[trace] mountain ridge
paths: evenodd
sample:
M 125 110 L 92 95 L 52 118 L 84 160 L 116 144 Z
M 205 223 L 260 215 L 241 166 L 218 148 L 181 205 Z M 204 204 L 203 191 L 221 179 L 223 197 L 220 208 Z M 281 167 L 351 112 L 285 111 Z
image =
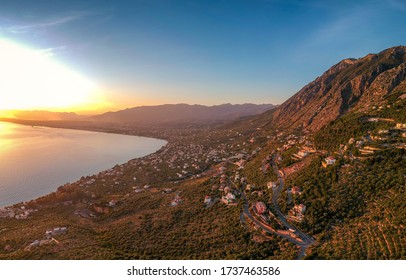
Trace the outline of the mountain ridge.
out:
M 307 131 L 316 131 L 330 122 L 335 120 L 350 110 L 366 110 L 374 105 L 382 105 L 384 102 L 384 97 L 394 92 L 406 89 L 406 46 L 397 46 L 385 50 L 377 54 L 370 54 L 358 59 L 351 58 L 345 59 L 332 66 L 319 77 L 305 86 L 294 95 L 282 104 L 269 116 L 272 120 L 272 124 L 280 128 L 301 128 Z M 269 111 L 266 114 L 270 115 Z
M 270 104 L 254 104 L 250 103 L 240 104 L 225 104 L 210 106 L 196 104 L 192 105 L 181 103 L 179 104 L 167 104 L 151 106 L 142 106 L 129 108 L 113 112 L 108 112 L 88 118 L 90 120 L 97 122 L 125 123 L 150 124 L 186 123 L 210 123 L 234 120 L 243 117 L 259 114 L 277 106 Z

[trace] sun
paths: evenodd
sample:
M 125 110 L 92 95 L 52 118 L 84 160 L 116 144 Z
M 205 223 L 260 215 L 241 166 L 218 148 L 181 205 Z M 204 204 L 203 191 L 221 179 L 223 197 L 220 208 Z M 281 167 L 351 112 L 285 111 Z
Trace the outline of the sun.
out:
M 87 103 L 91 103 L 97 88 L 95 84 L 81 75 L 58 62 L 50 55 L 0 38 L 0 110 L 35 110 L 39 109 L 54 110 L 58 110 L 77 107 L 82 107 Z

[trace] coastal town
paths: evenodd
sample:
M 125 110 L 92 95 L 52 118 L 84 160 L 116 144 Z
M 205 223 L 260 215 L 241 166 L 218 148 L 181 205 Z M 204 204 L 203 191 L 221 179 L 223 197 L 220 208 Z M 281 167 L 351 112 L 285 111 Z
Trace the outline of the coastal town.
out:
M 363 161 L 378 151 L 390 148 L 405 149 L 406 124 L 392 122 L 394 120 L 368 119 L 368 122 L 383 122 L 391 125 L 386 129 L 379 129 L 359 137 L 349 139 L 348 143 L 343 143 L 335 153 L 316 149 L 313 140 L 304 135 L 286 134 L 277 131 L 273 134 L 267 135 L 259 128 L 245 134 L 234 130 L 218 130 L 214 133 L 204 128 L 200 132 L 183 130 L 178 132 L 182 137 L 174 136 L 170 142 L 158 151 L 145 157 L 132 160 L 125 164 L 116 166 L 93 176 L 83 177 L 78 181 L 59 187 L 58 191 L 33 201 L 18 204 L 0 209 L 0 217 L 6 226 L 10 220 L 27 220 L 33 216 L 38 217 L 52 205 L 62 209 L 71 209 L 68 219 L 75 223 L 90 224 L 102 223 L 106 218 L 119 217 L 128 211 L 138 198 L 155 197 L 161 201 L 159 207 L 177 208 L 192 201 L 199 201 L 200 208 L 211 208 L 222 203 L 225 207 L 234 207 L 241 210 L 240 223 L 250 232 L 255 232 L 265 238 L 274 235 L 286 240 L 297 247 L 299 257 L 305 256 L 307 248 L 313 244 L 315 239 L 299 229 L 306 218 L 307 203 L 302 198 L 307 189 L 302 186 L 285 184 L 285 180 L 300 170 L 316 157 L 320 157 L 322 168 L 339 165 L 343 168 L 354 163 Z M 22 249 L 32 251 L 37 247 L 54 245 L 59 247 L 70 234 L 65 224 L 49 225 L 54 229 L 43 229 L 45 237 L 38 234 L 35 240 L 28 239 L 12 245 L 3 240 L 5 252 L 11 252 Z M 187 187 L 191 184 L 201 185 L 201 195 L 187 193 Z M 0 229 L 3 235 L 9 230 L 7 226 Z M 281 198 L 286 212 L 280 209 Z M 62 240 L 56 240 L 55 236 L 60 236 Z M 256 168 L 254 173 L 251 168 Z

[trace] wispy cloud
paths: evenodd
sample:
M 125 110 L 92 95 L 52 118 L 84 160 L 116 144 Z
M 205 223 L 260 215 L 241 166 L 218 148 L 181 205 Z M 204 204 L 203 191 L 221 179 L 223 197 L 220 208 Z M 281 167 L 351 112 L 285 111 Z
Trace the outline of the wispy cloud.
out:
M 38 50 L 38 52 L 46 56 L 51 57 L 63 54 L 67 52 L 67 46 L 57 46 L 55 47 L 54 47 Z
M 52 17 L 47 19 L 36 20 L 32 15 L 29 22 L 15 22 L 15 21 L 4 26 L 0 26 L 0 32 L 15 34 L 27 33 L 32 31 L 36 31 L 59 26 L 78 20 L 86 16 L 86 12 L 77 11 L 75 12 L 70 12 L 70 13 Z

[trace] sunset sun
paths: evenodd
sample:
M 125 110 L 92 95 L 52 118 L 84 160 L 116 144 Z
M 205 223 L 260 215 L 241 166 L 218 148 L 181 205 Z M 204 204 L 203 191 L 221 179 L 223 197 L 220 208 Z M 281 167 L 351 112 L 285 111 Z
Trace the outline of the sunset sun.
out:
M 0 39 L 0 110 L 25 109 L 49 109 L 56 110 L 60 109 L 80 107 L 89 102 L 96 89 L 96 85 L 79 74 L 54 60 L 49 54 L 22 46 L 12 42 Z

